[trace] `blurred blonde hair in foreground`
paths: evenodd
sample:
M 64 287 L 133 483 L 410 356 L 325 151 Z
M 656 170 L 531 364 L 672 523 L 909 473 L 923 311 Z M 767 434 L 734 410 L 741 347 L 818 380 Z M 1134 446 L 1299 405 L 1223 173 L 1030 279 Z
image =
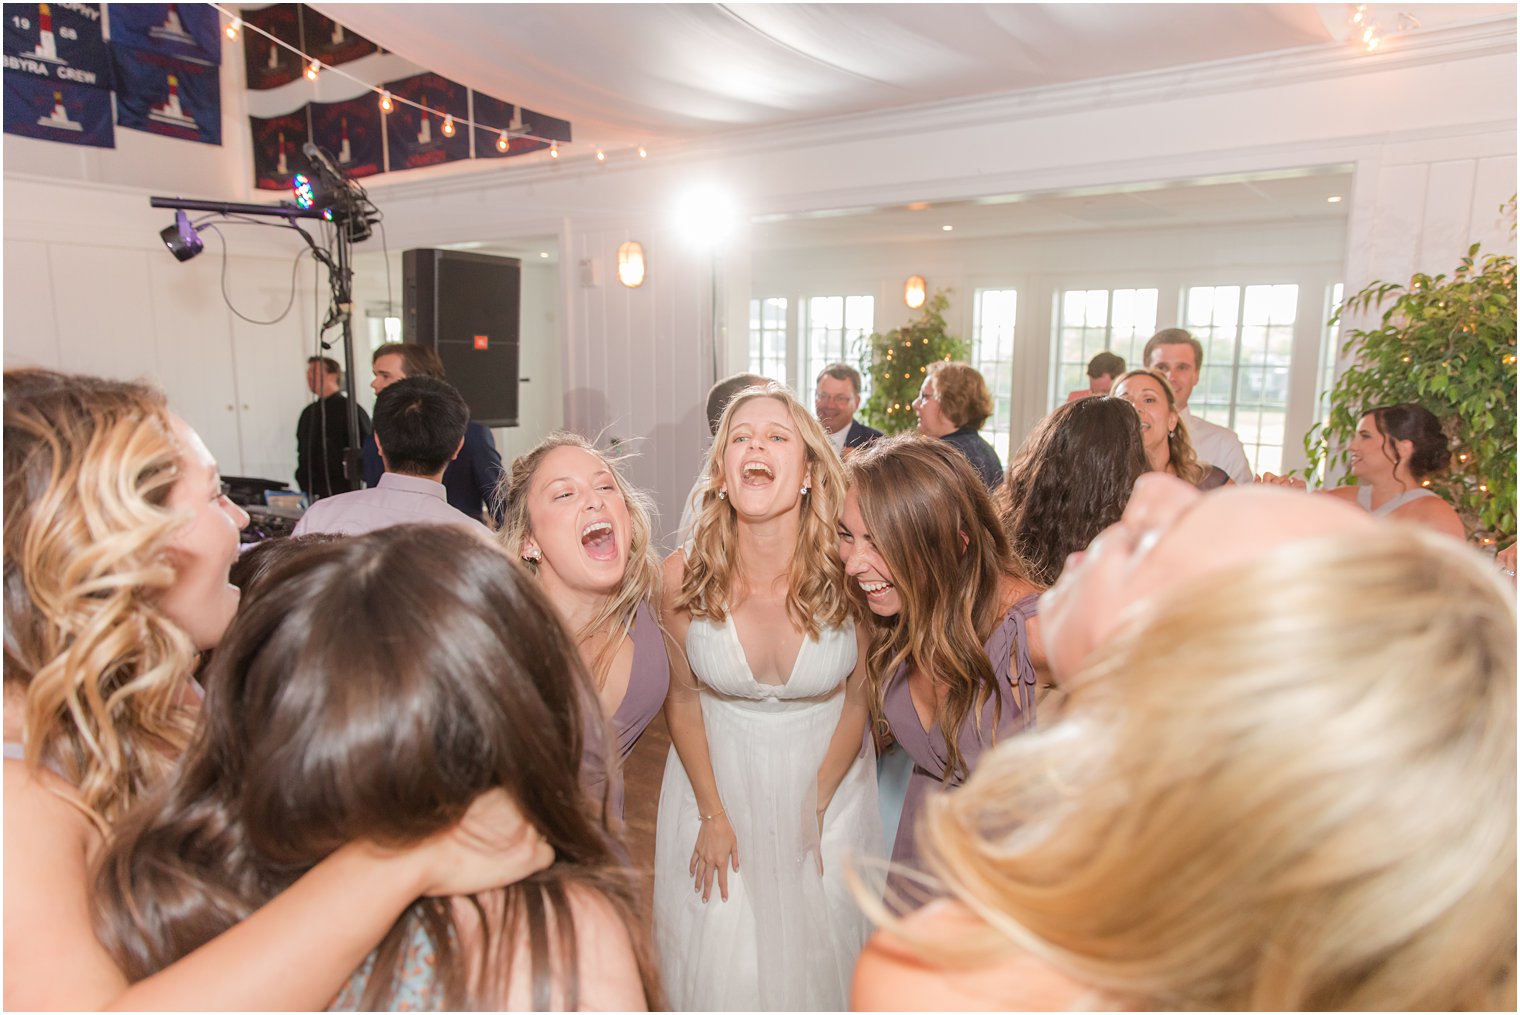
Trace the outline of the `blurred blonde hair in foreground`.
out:
M 1146 604 L 1070 683 L 1067 712 L 1050 728 L 1008 740 L 984 759 L 962 791 L 935 799 L 920 831 L 935 871 L 957 898 L 1000 932 L 964 942 L 914 942 L 945 962 L 1025 950 L 1095 992 L 1095 1003 L 1154 1009 L 1509 1009 L 1516 1004 L 1516 633 L 1513 595 L 1478 555 L 1438 535 L 1394 525 L 1359 540 L 1313 540 L 1284 545 L 1267 558 L 1184 584 Z

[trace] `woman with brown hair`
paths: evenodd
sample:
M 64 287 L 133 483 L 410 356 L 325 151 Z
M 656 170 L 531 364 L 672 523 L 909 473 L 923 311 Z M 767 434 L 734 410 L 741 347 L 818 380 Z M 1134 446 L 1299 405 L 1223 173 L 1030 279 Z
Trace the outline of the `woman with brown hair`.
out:
M 1172 477 L 1141 478 L 1123 517 L 1068 568 L 1044 605 L 1053 664 L 1069 694 L 1056 723 L 998 746 L 959 792 L 934 801 L 924 825 L 926 852 L 952 898 L 888 925 L 861 955 L 852 1002 L 858 1010 L 1305 1011 L 1514 1010 L 1516 1001 L 1516 637 L 1514 592 L 1481 555 L 1437 533 L 1380 525 L 1347 505 L 1252 486 L 1207 495 Z
M 851 617 L 833 540 L 843 485 L 838 457 L 817 419 L 781 386 L 745 389 L 727 404 L 708 460 L 705 486 L 691 543 L 665 562 L 663 610 L 673 671 L 665 713 L 673 744 L 661 792 L 656 844 L 655 919 L 667 987 L 678 1010 L 838 1010 L 844 1007 L 849 977 L 868 926 L 847 888 L 844 858 L 881 852 L 874 769 L 866 735 L 865 653 Z
M 983 375 L 968 364 L 948 361 L 938 361 L 929 365 L 919 396 L 912 404 L 918 416 L 918 432 L 943 440 L 957 448 L 976 470 L 988 490 L 995 489 L 1003 480 L 1003 468 L 995 450 L 978 432 L 994 411 L 995 405 Z
M 1151 469 L 1142 441 L 1139 415 L 1129 403 L 1118 398 L 1096 397 L 1066 402 L 1041 420 L 1022 445 L 1002 484 L 993 499 L 1022 575 L 1038 588 L 1047 589 L 1057 581 L 1070 555 L 1085 549 L 1097 534 L 1120 518 L 1138 477 Z
M 1114 383 L 1113 395 L 1130 403 L 1140 414 L 1142 439 L 1147 457 L 1154 471 L 1168 473 L 1184 480 L 1203 490 L 1214 489 L 1232 482 L 1227 474 L 1219 467 L 1199 462 L 1191 443 L 1186 424 L 1182 419 L 1170 384 L 1160 373 L 1147 369 L 1135 369 L 1122 374 Z
M 235 929 L 188 952 L 183 960 L 131 986 L 92 931 L 89 898 L 93 862 L 119 819 L 167 778 L 196 727 L 200 698 L 190 679 L 197 653 L 216 646 L 239 604 L 227 575 L 247 516 L 227 499 L 214 461 L 194 431 L 168 409 L 161 394 L 143 385 L 25 369 L 4 375 L 5 840 L 4 844 L 5 1006 L 11 1008 L 312 1008 L 324 1005 L 401 911 L 419 894 L 473 891 L 505 883 L 546 864 L 551 856 L 535 832 L 506 845 L 500 834 L 523 831 L 521 818 L 504 794 L 490 794 L 450 819 L 428 840 L 398 850 L 361 839 L 333 843 L 324 860 Z
M 1035 723 L 1038 674 L 1044 665 L 1036 610 L 1040 588 L 1019 574 L 991 499 L 964 457 L 943 442 L 904 435 L 876 442 L 853 455 L 844 465 L 848 487 L 839 528 L 839 547 L 850 595 L 873 619 L 869 641 L 872 713 L 915 762 L 892 854 L 895 889 L 907 888 L 918 865 L 917 817 L 932 792 L 961 784 L 988 747 Z
M 504 554 L 481 552 L 478 539 L 447 526 L 406 526 L 309 548 L 276 569 L 245 605 L 215 654 L 202 725 L 170 782 L 123 823 L 100 868 L 97 908 L 100 938 L 133 982 L 148 976 L 229 928 L 345 843 L 364 838 L 402 849 L 449 828 L 480 794 L 503 789 L 554 850 L 554 864 L 507 889 L 461 897 L 413 899 L 331 1006 L 362 1010 L 498 1008 L 640 1010 L 663 1003 L 632 886 L 619 866 L 607 824 L 595 819 L 577 784 L 587 677 L 551 606 Z
M 509 506 L 506 522 L 498 537 L 504 548 L 538 577 L 545 595 L 571 633 L 597 691 L 603 717 L 611 724 L 618 751 L 608 792 L 610 813 L 621 822 L 625 808 L 621 768 L 646 728 L 663 707 L 669 683 L 669 660 L 651 601 L 659 576 L 659 564 L 653 550 L 647 498 L 627 484 L 616 464 L 579 435 L 557 431 L 514 461 L 501 500 Z

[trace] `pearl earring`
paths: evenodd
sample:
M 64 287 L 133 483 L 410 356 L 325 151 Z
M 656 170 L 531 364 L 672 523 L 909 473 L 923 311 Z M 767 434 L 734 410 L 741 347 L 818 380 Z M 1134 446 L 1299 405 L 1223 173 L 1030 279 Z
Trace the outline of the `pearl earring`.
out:
M 810 491 L 810 485 L 805 485 L 801 487 L 801 495 L 806 496 Z
M 726 500 L 726 490 L 719 490 L 717 495 L 720 500 Z
M 535 548 L 522 555 L 524 560 L 537 563 L 541 558 L 541 551 Z
M 1175 429 L 1173 429 L 1168 431 L 1168 435 L 1169 439 L 1175 436 Z

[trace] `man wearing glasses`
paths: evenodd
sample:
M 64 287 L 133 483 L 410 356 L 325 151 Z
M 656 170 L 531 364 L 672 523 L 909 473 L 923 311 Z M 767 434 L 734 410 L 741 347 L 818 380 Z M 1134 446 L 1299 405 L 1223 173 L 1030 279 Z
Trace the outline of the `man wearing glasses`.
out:
M 863 446 L 884 435 L 879 431 L 864 425 L 853 418 L 860 404 L 861 376 L 857 370 L 843 363 L 834 363 L 824 368 L 817 378 L 815 393 L 815 412 L 836 450 L 842 457 L 847 450 Z

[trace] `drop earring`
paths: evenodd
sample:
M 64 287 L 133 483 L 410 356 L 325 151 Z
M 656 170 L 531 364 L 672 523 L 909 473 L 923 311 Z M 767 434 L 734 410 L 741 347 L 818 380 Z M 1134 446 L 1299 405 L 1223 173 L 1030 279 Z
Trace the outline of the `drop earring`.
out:
M 720 489 L 717 493 L 718 498 L 721 500 L 726 500 L 726 491 Z
M 803 485 L 800 491 L 801 495 L 805 496 L 809 494 L 810 490 L 810 485 Z

